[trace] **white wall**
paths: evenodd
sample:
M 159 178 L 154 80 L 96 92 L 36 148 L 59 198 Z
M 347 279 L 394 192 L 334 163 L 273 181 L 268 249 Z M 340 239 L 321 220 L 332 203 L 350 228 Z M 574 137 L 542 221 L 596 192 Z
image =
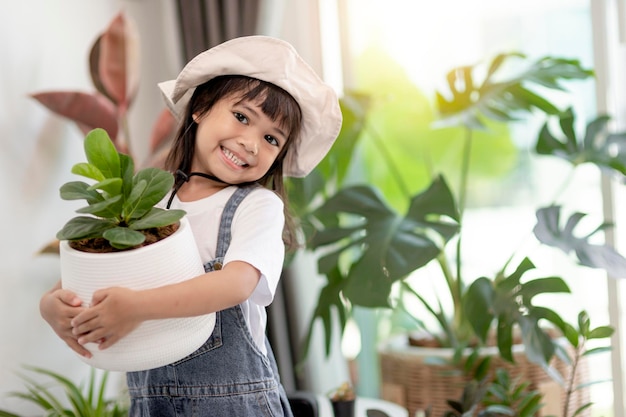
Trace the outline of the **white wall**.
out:
M 30 93 L 48 90 L 70 90 L 93 91 L 87 67 L 88 52 L 97 36 L 120 10 L 125 10 L 137 23 L 141 39 L 150 39 L 157 47 L 143 47 L 141 61 L 143 72 L 139 94 L 130 114 L 131 131 L 136 139 L 145 139 L 159 110 L 163 108 L 156 82 L 176 76 L 178 68 L 173 30 L 161 30 L 171 24 L 161 10 L 171 7 L 168 1 L 134 1 L 32 0 L 16 1 L 0 0 L 0 145 L 0 211 L 3 219 L 0 245 L 0 407 L 23 413 L 32 413 L 35 409 L 7 396 L 8 391 L 22 390 L 23 386 L 15 373 L 24 364 L 40 366 L 60 372 L 76 381 L 84 381 L 89 369 L 57 338 L 37 312 L 40 295 L 59 279 L 58 257 L 49 255 L 37 255 L 37 251 L 52 240 L 57 230 L 73 215 L 74 206 L 58 198 L 58 188 L 73 177 L 69 172 L 72 164 L 83 159 L 81 134 L 73 124 L 53 114 L 29 97 Z M 139 152 L 145 152 L 145 146 L 137 146 Z

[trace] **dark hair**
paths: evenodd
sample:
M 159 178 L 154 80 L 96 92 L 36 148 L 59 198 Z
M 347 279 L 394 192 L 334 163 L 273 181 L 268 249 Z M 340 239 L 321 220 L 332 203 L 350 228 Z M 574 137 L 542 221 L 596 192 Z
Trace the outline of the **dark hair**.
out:
M 256 182 L 273 191 L 283 200 L 285 209 L 285 226 L 283 234 L 283 240 L 288 250 L 297 248 L 297 240 L 295 236 L 295 225 L 294 220 L 289 211 L 287 195 L 283 180 L 283 162 L 287 151 L 291 144 L 296 141 L 302 125 L 302 115 L 299 105 L 289 93 L 274 84 L 245 76 L 235 75 L 227 75 L 213 78 L 196 88 L 185 111 L 184 118 L 177 132 L 171 149 L 165 162 L 165 167 L 172 172 L 179 170 L 189 175 L 195 150 L 195 145 L 197 126 L 193 119 L 193 115 L 197 114 L 201 117 L 210 111 L 213 106 L 220 100 L 229 97 L 237 97 L 242 101 L 252 101 L 259 104 L 262 112 L 273 121 L 278 121 L 288 134 L 287 140 L 273 164 L 265 175 Z

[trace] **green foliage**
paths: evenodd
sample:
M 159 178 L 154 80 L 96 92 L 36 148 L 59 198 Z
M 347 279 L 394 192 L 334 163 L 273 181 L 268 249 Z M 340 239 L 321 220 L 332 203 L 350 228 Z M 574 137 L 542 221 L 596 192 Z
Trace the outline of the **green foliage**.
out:
M 542 87 L 552 90 L 564 90 L 561 81 L 566 80 L 583 80 L 594 74 L 591 70 L 583 69 L 578 61 L 548 56 L 537 60 L 517 75 L 504 79 L 498 77 L 505 65 L 513 58 L 527 58 L 522 54 L 518 53 L 498 54 L 490 63 L 482 81 L 476 81 L 483 69 L 481 65 L 459 67 L 452 70 L 446 76 L 449 91 L 447 99 L 443 93 L 437 92 L 437 104 L 442 117 L 441 121 L 446 124 L 461 125 L 473 130 L 486 128 L 482 117 L 508 122 L 517 120 L 518 116 L 534 109 L 550 115 L 558 115 L 561 111 L 545 97 L 534 91 L 533 87 Z
M 78 385 L 60 374 L 45 369 L 34 367 L 25 367 L 37 375 L 51 378 L 56 383 L 52 385 L 40 383 L 35 379 L 26 375 L 21 375 L 26 387 L 26 391 L 10 393 L 12 397 L 20 398 L 39 407 L 50 417 L 122 417 L 128 414 L 127 405 L 117 400 L 110 400 L 105 398 L 105 391 L 108 379 L 108 372 L 103 372 L 98 382 L 95 369 L 91 369 L 90 377 L 86 388 Z M 0 417 L 20 417 L 19 415 L 5 410 L 0 410 Z M 63 389 L 64 399 L 57 394 L 58 387 Z
M 560 277 L 549 277 L 526 280 L 522 281 L 524 274 L 535 269 L 532 262 L 526 258 L 520 264 L 511 275 L 492 280 L 485 277 L 479 278 L 472 282 L 463 296 L 463 305 L 465 314 L 475 333 L 483 343 L 487 340 L 488 335 L 495 328 L 500 355 L 513 363 L 512 349 L 513 341 L 513 330 L 516 324 L 522 329 L 522 334 L 527 356 L 536 363 L 547 363 L 555 353 L 552 339 L 539 325 L 540 320 L 545 319 L 561 326 L 562 321 L 556 312 L 545 307 L 538 307 L 533 304 L 533 298 L 539 294 L 569 292 L 569 288 Z
M 294 187 L 300 217 L 307 226 L 305 230 L 307 247 L 319 254 L 318 269 L 327 279 L 310 322 L 307 343 L 308 347 L 314 322 L 319 319 L 324 325 L 327 353 L 330 345 L 333 312 L 338 311 L 342 330 L 354 306 L 390 308 L 408 322 L 405 297 L 415 297 L 435 319 L 439 329 L 425 329 L 447 346 L 459 351 L 476 343 L 485 344 L 489 333 L 495 333 L 500 356 L 512 361 L 513 332 L 517 326 L 521 331 L 526 352 L 531 360 L 545 367 L 558 350 L 542 324 L 549 323 L 559 329 L 566 329 L 563 319 L 553 310 L 536 304 L 537 295 L 570 292 L 563 278 L 556 276 L 542 277 L 530 259 L 520 254 L 512 254 L 494 276 L 465 277 L 462 254 L 464 210 L 467 205 L 475 142 L 484 142 L 480 134 L 498 123 L 510 124 L 531 115 L 546 117 L 546 124 L 539 134 L 534 149 L 538 155 L 555 156 L 571 162 L 574 168 L 586 161 L 613 175 L 623 176 L 626 135 L 606 133 L 606 117 L 602 116 L 589 123 L 583 140 L 578 140 L 574 132 L 575 118 L 571 109 L 561 110 L 551 101 L 555 92 L 565 94 L 564 82 L 589 78 L 593 73 L 575 60 L 547 57 L 528 63 L 524 54 L 500 54 L 488 63 L 456 68 L 447 74 L 447 91 L 437 92 L 438 126 L 462 130 L 460 150 L 458 189 L 451 188 L 446 175 L 433 173 L 431 183 L 417 192 L 412 191 L 419 179 L 411 170 L 409 186 L 404 168 L 389 150 L 391 142 L 403 141 L 407 137 L 417 145 L 417 137 L 431 135 L 432 129 L 399 133 L 392 126 L 410 124 L 409 117 L 402 117 L 383 131 L 377 117 L 376 98 L 350 94 L 343 100 L 342 109 L 346 115 L 340 137 L 320 170 Z M 574 236 L 573 229 L 585 214 L 575 213 L 564 226 L 559 225 L 560 206 L 538 208 L 535 235 L 540 242 L 577 255 L 580 264 L 624 276 L 626 259 L 607 245 L 591 244 L 591 237 L 611 226 L 604 223 L 584 237 Z M 412 272 L 437 263 L 449 290 L 432 305 L 404 281 Z M 394 193 L 371 184 L 355 185 L 349 173 L 357 171 L 365 139 L 373 152 L 368 153 L 362 170 L 393 178 L 396 184 Z M 418 161 L 422 155 L 407 146 L 400 159 Z M 552 134 L 546 126 L 557 118 L 565 139 Z M 421 329 L 427 327 L 422 320 L 413 317 L 411 324 Z M 401 191 L 403 202 L 398 205 L 395 201 L 397 189 Z M 517 258 L 523 258 L 516 268 L 508 264 Z M 443 306 L 449 297 L 452 309 Z
M 60 189 L 61 198 L 65 200 L 86 200 L 88 204 L 75 212 L 91 216 L 79 216 L 69 220 L 57 234 L 58 240 L 74 240 L 98 238 L 104 238 L 115 248 L 122 250 L 134 247 L 145 242 L 145 235 L 140 231 L 175 224 L 186 213 L 181 210 L 166 210 L 154 207 L 172 188 L 174 181 L 173 175 L 158 168 L 146 168 L 134 173 L 134 163 L 130 157 L 117 151 L 105 130 L 97 128 L 87 134 L 84 143 L 85 154 L 88 162 L 79 163 L 73 166 L 72 173 L 97 181 L 91 185 L 81 181 L 74 181 L 64 184 Z
M 482 402 L 485 408 L 481 416 L 504 416 L 527 417 L 535 416 L 542 406 L 541 402 L 542 398 L 540 393 L 531 389 L 529 381 L 512 381 L 508 372 L 504 369 L 497 369 L 494 380 L 489 384 L 486 394 Z

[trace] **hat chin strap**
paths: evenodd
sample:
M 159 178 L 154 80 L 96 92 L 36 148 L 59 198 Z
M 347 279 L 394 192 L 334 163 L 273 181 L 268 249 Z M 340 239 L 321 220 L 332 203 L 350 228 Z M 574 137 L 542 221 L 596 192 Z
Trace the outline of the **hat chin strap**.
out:
M 229 185 L 231 185 L 220 179 L 212 175 L 200 172 L 192 172 L 189 174 L 184 173 L 180 168 L 176 173 L 177 180 L 175 184 L 172 192 L 169 198 L 166 208 L 169 209 L 174 197 L 183 184 L 189 181 L 191 176 L 198 176 L 217 182 Z
M 208 174 L 200 172 L 192 172 L 188 174 L 179 169 L 176 173 L 177 180 L 175 184 L 172 192 L 168 200 L 166 208 L 169 209 L 174 197 L 183 184 L 189 181 L 191 176 L 197 176 L 201 177 L 220 183 L 227 185 L 235 185 L 224 181 L 215 176 Z M 238 184 L 236 185 L 243 186 L 252 184 L 255 182 L 245 182 L 247 183 Z

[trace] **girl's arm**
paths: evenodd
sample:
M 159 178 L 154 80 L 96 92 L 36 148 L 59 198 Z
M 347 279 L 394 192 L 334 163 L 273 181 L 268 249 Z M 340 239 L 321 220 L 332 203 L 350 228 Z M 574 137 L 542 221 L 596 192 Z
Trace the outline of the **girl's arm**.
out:
M 61 280 L 55 286 L 41 297 L 39 306 L 41 315 L 52 328 L 59 337 L 71 348 L 79 354 L 86 357 L 91 357 L 91 353 L 78 343 L 77 338 L 73 333 L 73 329 L 70 321 L 77 316 L 83 311 L 82 302 L 74 293 L 61 288 Z
M 138 326 L 142 322 L 147 320 L 196 316 L 216 312 L 239 304 L 248 299 L 258 284 L 261 275 L 259 271 L 248 263 L 240 261 L 229 262 L 222 270 L 210 272 L 183 282 L 152 289 L 136 291 L 118 287 L 104 289 L 94 292 L 91 308 L 85 310 L 71 321 L 74 337 L 78 337 L 78 343 L 100 342 L 100 350 L 109 347 Z

